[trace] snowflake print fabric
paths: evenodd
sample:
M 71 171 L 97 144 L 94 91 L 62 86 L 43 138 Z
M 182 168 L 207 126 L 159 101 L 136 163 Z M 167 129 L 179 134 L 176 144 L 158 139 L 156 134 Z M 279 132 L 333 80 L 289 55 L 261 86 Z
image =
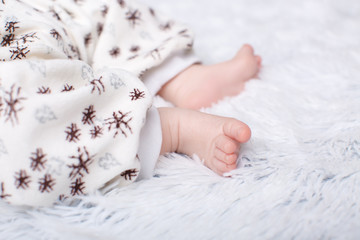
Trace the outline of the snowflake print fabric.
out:
M 151 95 L 139 77 L 148 70 L 161 64 L 173 53 L 181 51 L 187 52 L 191 48 L 192 40 L 191 33 L 185 27 L 159 15 L 153 10 L 134 1 L 104 0 L 64 0 L 58 1 L 48 0 L 3 1 L 0 5 L 0 190 L 0 199 L 15 205 L 48 206 L 59 200 L 90 193 L 103 188 L 117 180 L 117 186 L 124 186 L 134 181 L 139 174 L 140 166 L 138 151 L 140 131 L 152 102 Z

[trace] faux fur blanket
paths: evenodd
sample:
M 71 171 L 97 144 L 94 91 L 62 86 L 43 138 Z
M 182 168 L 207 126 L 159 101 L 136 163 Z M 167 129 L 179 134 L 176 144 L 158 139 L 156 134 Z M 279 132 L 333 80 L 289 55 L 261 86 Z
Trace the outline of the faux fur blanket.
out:
M 203 111 L 214 114 L 238 118 L 248 124 L 252 130 L 252 140 L 242 147 L 239 167 L 226 178 L 217 176 L 195 159 L 175 154 L 160 158 L 154 177 L 114 191 L 105 196 L 93 195 L 84 197 L 75 203 L 59 205 L 51 208 L 31 209 L 16 208 L 0 202 L 0 239 L 212 239 L 360 239 L 360 0 L 288 0 L 229 0 L 219 1 L 197 0 L 141 0 L 146 3 L 189 25 L 196 33 L 195 51 L 206 65 L 231 58 L 242 44 L 251 43 L 264 60 L 259 79 L 251 80 L 242 94 L 222 101 Z

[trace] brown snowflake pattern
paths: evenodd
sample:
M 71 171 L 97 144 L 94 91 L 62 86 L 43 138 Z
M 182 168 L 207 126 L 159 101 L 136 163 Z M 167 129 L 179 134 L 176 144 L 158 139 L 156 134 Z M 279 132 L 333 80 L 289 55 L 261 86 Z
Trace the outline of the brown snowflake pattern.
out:
M 22 41 L 24 45 L 25 44 L 28 42 L 34 42 L 34 39 L 40 39 L 35 35 L 38 33 L 34 32 L 30 32 L 32 33 L 28 33 L 24 35 L 19 38 L 19 41 Z
M 73 179 L 76 177 L 83 177 L 85 173 L 88 174 L 89 174 L 89 166 L 94 160 L 95 155 L 90 155 L 85 146 L 82 148 L 78 147 L 77 155 L 70 156 L 69 158 L 77 160 L 77 162 L 70 165 L 66 165 L 71 169 L 71 171 L 69 175 L 70 178 Z
M 154 18 L 156 15 L 155 10 L 153 8 L 149 8 L 150 15 L 151 14 Z
M 119 175 L 125 178 L 125 180 L 130 180 L 131 182 L 132 178 L 139 176 L 138 175 L 138 170 L 136 169 L 129 169 L 124 171 Z
M 75 18 L 75 14 L 67 9 L 62 9 L 69 15 L 67 16 L 71 16 L 69 17 L 73 19 Z
M 53 16 L 56 20 L 61 21 L 61 19 L 59 15 L 54 9 L 50 9 L 49 12 L 52 13 L 52 18 Z
M 63 194 L 62 194 L 58 196 L 58 200 L 61 202 L 69 198 L 65 195 Z
M 145 97 L 145 95 L 144 91 L 140 91 L 139 89 L 133 88 L 135 89 L 131 92 L 130 93 L 131 100 L 134 101 Z
M 71 125 L 67 127 L 65 131 L 66 135 L 66 140 L 70 142 L 76 142 L 78 141 L 80 136 L 81 136 L 81 130 L 78 128 L 76 123 L 71 123 Z
M 92 139 L 94 139 L 100 137 L 102 134 L 103 136 L 103 127 L 99 126 L 93 126 L 93 127 L 90 131 L 90 135 Z
M 109 52 L 110 56 L 112 56 L 114 58 L 118 57 L 120 54 L 120 48 L 118 47 L 113 47 Z
M 45 174 L 45 176 L 38 181 L 39 187 L 39 191 L 42 193 L 46 192 L 50 192 L 53 191 L 53 187 L 55 184 L 55 179 L 52 178 L 50 174 Z
M 63 31 L 66 36 L 68 36 L 67 30 L 64 28 L 62 28 Z
M 11 195 L 10 194 L 6 194 L 5 191 L 5 187 L 3 182 L 1 182 L 0 197 L 0 199 L 5 199 L 9 197 L 11 197 Z
M 141 20 L 141 13 L 140 11 L 136 9 L 137 10 L 129 10 L 126 14 L 126 18 L 129 22 L 132 27 L 135 27 L 135 25 L 138 25 Z
M 161 59 L 161 56 L 160 51 L 164 49 L 164 47 L 160 46 L 162 47 L 155 48 L 151 50 L 147 53 L 145 57 L 147 57 L 151 56 L 154 60 Z
M 92 93 L 97 90 L 97 91 L 100 96 L 102 92 L 105 92 L 105 87 L 102 81 L 102 76 L 98 79 L 94 79 L 90 81 L 90 83 L 92 86 L 92 88 L 91 93 Z
M 63 92 L 67 92 L 75 90 L 75 89 L 72 85 L 66 84 L 62 87 L 64 88 L 60 91 Z
M 105 17 L 106 17 L 107 13 L 108 13 L 109 7 L 107 5 L 103 5 L 101 11 L 102 16 Z
M 139 51 L 140 50 L 140 46 L 136 45 L 135 45 L 130 48 L 130 52 L 135 53 Z
M 43 13 L 44 12 L 34 7 L 32 9 L 37 12 L 39 13 Z
M 11 34 L 13 33 L 4 35 L 0 44 L 3 47 L 10 46 L 15 40 L 15 34 Z
M 79 59 L 79 60 L 81 59 L 80 54 L 79 48 L 71 44 L 68 44 L 68 46 L 70 50 L 73 55 L 68 54 L 68 58 L 71 59 L 76 58 L 74 59 Z
M 14 30 L 20 27 L 16 26 L 19 22 L 15 21 L 9 21 L 11 22 L 7 22 L 5 25 L 5 31 L 10 32 L 8 33 L 13 33 L 16 31 Z
M 89 33 L 85 35 L 84 38 L 84 43 L 87 48 L 90 44 L 92 39 L 92 37 L 91 33 Z
M 183 37 L 187 38 L 191 38 L 190 34 L 189 34 L 187 29 L 185 29 L 180 31 L 179 30 L 178 34 Z
M 29 174 L 28 176 L 25 170 L 20 170 L 20 171 L 15 173 L 15 185 L 17 189 L 22 188 L 22 189 L 26 189 L 29 188 L 29 185 L 31 181 Z
M 130 126 L 129 127 L 129 123 L 132 119 L 132 117 L 127 116 L 132 112 L 128 112 L 124 114 L 120 111 L 116 111 L 118 112 L 113 112 L 113 116 L 111 118 L 105 119 L 106 123 L 105 124 L 109 125 L 108 128 L 108 129 L 110 132 L 113 128 L 115 132 L 113 137 L 115 138 L 119 133 L 120 132 L 126 137 L 127 137 L 127 133 L 124 131 L 128 130 L 132 135 L 132 130 Z
M 27 55 L 30 51 L 26 45 L 26 47 L 24 46 L 19 46 L 19 44 L 18 43 L 16 47 L 12 47 L 12 50 L 11 48 L 10 53 L 12 53 L 12 55 L 10 57 L 11 60 L 14 60 L 19 59 L 20 60 L 27 57 Z
M 84 194 L 83 190 L 85 189 L 85 185 L 84 187 L 85 182 L 83 182 L 81 178 L 75 178 L 77 179 L 73 182 L 72 182 L 70 187 L 71 191 L 71 195 L 73 196 L 77 195 L 81 195 Z
M 167 22 L 164 24 L 160 25 L 160 27 L 159 27 L 162 31 L 166 31 L 171 30 L 173 23 L 174 22 L 169 22 L 171 21 Z
M 26 100 L 26 98 L 20 96 L 21 94 L 21 87 L 19 87 L 15 88 L 15 84 L 14 83 L 11 87 L 10 91 L 5 91 L 6 96 L 4 99 L 6 105 L 4 114 L 6 117 L 5 121 L 9 120 L 13 123 L 11 124 L 18 123 L 18 112 L 19 112 L 24 109 L 21 106 L 22 101 Z
M 98 23 L 97 26 L 97 32 L 98 36 L 100 36 L 103 30 L 104 24 L 102 23 Z
M 37 93 L 38 94 L 50 94 L 51 93 L 51 89 L 49 87 L 41 86 L 43 87 L 39 87 Z
M 118 0 L 118 2 L 121 8 L 125 8 L 126 6 L 126 4 L 124 0 Z
M 41 148 L 37 148 L 35 152 L 31 153 L 33 156 L 30 157 L 31 162 L 30 167 L 32 170 L 33 171 L 43 171 L 41 170 L 45 169 L 45 164 L 47 161 L 45 157 L 46 157 L 46 154 L 44 154 L 42 149 Z
M 136 53 L 135 55 L 128 57 L 127 61 L 128 60 L 129 61 L 134 59 L 138 57 L 138 55 Z
M 12 33 L 4 35 L 2 39 L 1 46 L 5 47 L 6 46 L 10 46 L 11 44 L 15 39 L 15 34 Z
M 10 59 L 13 60 L 20 60 L 26 58 L 29 52 L 28 46 L 26 46 L 22 45 L 35 40 L 33 39 L 38 39 L 35 32 L 28 33 L 20 36 L 20 38 L 16 38 L 15 33 L 19 26 L 18 27 L 19 22 L 17 21 L 7 21 L 4 28 L 6 33 L 2 38 L 0 45 L 3 47 L 11 46 L 9 51 L 11 54 Z
M 90 105 L 87 109 L 86 107 L 84 112 L 83 113 L 82 122 L 85 126 L 86 124 L 90 125 L 94 124 L 94 119 L 96 116 L 95 114 L 96 112 L 93 105 Z
M 52 29 L 51 28 L 50 33 L 52 36 L 54 38 L 59 41 L 60 40 L 62 39 L 61 35 L 59 33 L 56 29 Z

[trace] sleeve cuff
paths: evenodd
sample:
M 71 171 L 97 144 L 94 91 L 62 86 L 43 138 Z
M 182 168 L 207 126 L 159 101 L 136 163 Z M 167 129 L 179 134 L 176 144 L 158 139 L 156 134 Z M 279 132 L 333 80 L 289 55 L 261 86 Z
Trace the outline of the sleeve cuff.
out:
M 138 156 L 140 160 L 141 167 L 140 168 L 140 172 L 138 176 L 137 181 L 144 179 L 148 179 L 152 177 L 155 167 L 157 161 L 159 157 L 162 143 L 162 135 L 160 117 L 158 110 L 154 107 L 152 107 L 148 110 L 146 122 L 141 131 L 140 136 L 140 142 L 138 152 Z
M 147 71 L 143 77 L 143 81 L 149 90 L 154 97 L 157 93 L 165 83 L 174 77 L 182 71 L 191 65 L 195 63 L 199 63 L 200 61 L 192 51 L 186 52 L 183 51 L 175 53 L 169 57 L 160 65 Z

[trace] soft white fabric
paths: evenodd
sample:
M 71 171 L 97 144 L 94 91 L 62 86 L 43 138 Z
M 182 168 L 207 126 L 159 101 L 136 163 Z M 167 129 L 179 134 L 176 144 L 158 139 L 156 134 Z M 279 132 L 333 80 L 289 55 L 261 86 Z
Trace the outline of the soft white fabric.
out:
M 182 52 L 177 52 L 167 58 L 161 65 L 148 70 L 144 75 L 143 81 L 152 95 L 155 96 L 162 86 L 168 81 L 180 73 L 191 65 L 199 62 L 199 58 L 192 52 L 188 52 L 180 51 Z
M 159 15 L 152 9 L 135 1 L 97 0 L 76 1 L 68 0 L 55 1 L 51 0 L 38 0 L 34 1 L 0 1 L 1 62 L 0 67 L 0 171 L 1 199 L 16 205 L 48 206 L 57 200 L 93 192 L 98 189 L 108 191 L 110 186 L 124 186 L 134 181 L 138 175 L 140 166 L 138 151 L 140 131 L 146 120 L 146 114 L 152 103 L 152 96 L 139 78 L 149 69 L 157 66 L 177 54 L 190 51 L 192 44 L 191 32 L 184 26 Z M 151 175 L 161 144 L 161 137 L 141 161 L 146 163 L 149 168 L 144 170 L 147 176 Z M 156 116 L 148 128 L 160 129 L 160 121 Z
M 140 137 L 140 141 L 139 145 L 138 154 L 140 160 L 141 168 L 137 180 L 150 179 L 153 175 L 155 166 L 160 154 L 161 147 L 162 143 L 162 133 L 159 112 L 155 107 L 151 107 L 147 114 L 146 121 L 141 131 Z
M 50 208 L 26 210 L 0 204 L 0 238 L 7 239 L 122 239 L 247 239 L 256 240 L 273 239 L 288 240 L 319 239 L 358 240 L 360 235 L 360 156 L 360 131 L 359 127 L 360 111 L 360 30 L 360 2 L 356 0 L 289 0 L 227 0 L 221 1 L 195 0 L 146 0 L 146 2 L 181 21 L 186 21 L 196 33 L 194 50 L 204 63 L 214 63 L 231 58 L 243 43 L 251 43 L 263 59 L 263 67 L 259 78 L 248 83 L 244 92 L 238 96 L 226 99 L 203 111 L 215 114 L 237 118 L 249 124 L 252 130 L 252 138 L 249 143 L 242 146 L 241 166 L 233 172 L 231 178 L 219 177 L 193 159 L 175 154 L 162 157 L 157 165 L 154 178 L 135 183 L 105 196 L 92 195 L 82 198 L 79 205 L 61 205 Z

